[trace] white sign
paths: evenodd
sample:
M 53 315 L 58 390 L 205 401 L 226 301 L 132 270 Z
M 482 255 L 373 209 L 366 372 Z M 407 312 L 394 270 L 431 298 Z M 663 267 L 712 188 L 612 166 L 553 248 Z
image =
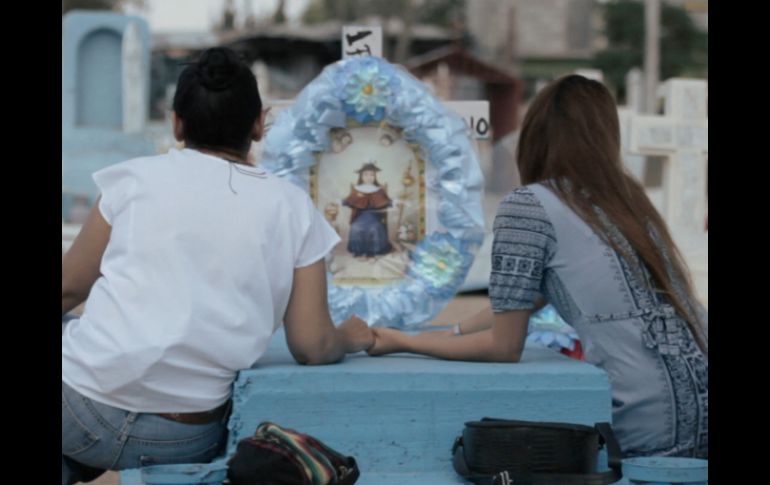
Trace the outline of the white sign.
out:
M 382 28 L 379 26 L 344 26 L 342 33 L 342 59 L 359 56 L 373 56 L 382 57 Z
M 470 129 L 474 138 L 479 139 L 488 139 L 491 135 L 491 125 L 489 113 L 489 101 L 445 101 L 447 107 L 462 117 Z

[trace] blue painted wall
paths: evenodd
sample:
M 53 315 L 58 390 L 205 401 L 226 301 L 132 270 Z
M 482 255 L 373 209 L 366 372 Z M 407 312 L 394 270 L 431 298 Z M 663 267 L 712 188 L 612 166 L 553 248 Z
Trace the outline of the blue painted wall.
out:
M 74 10 L 64 16 L 62 22 L 62 184 L 63 196 L 63 217 L 69 204 L 63 193 L 88 195 L 93 201 L 97 194 L 97 189 L 91 178 L 92 173 L 107 166 L 132 158 L 155 154 L 156 147 L 149 133 L 127 135 L 122 132 L 122 45 L 123 33 L 130 22 L 138 22 L 143 60 L 147 70 L 144 80 L 149 94 L 150 35 L 149 28 L 145 20 L 139 17 L 107 12 L 80 11 Z M 149 96 L 144 102 L 149 103 Z
M 122 128 L 122 68 L 121 64 L 122 50 L 122 38 L 120 34 L 111 29 L 99 29 L 83 37 L 77 52 L 76 98 L 75 103 L 76 115 L 76 126 L 83 127 Z

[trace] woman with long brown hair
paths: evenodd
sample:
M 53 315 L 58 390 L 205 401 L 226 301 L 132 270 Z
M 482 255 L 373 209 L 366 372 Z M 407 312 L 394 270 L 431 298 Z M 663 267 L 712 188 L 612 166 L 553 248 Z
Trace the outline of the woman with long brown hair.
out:
M 529 316 L 545 302 L 551 303 L 580 336 L 586 361 L 606 370 L 612 389 L 613 425 L 624 455 L 708 456 L 708 391 L 707 312 L 696 300 L 686 266 L 664 222 L 637 181 L 623 168 L 617 109 L 610 92 L 600 83 L 574 74 L 558 80 L 540 92 L 527 112 L 520 137 L 517 162 L 524 186 L 514 189 L 501 203 L 495 219 L 489 294 L 491 308 L 449 330 L 410 335 L 393 330 L 376 328 L 372 356 L 404 351 L 457 360 L 517 362 L 522 354 Z

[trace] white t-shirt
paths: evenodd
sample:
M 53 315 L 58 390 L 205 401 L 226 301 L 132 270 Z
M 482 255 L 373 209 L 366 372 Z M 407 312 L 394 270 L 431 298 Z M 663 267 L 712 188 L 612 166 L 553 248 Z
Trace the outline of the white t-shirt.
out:
M 101 274 L 90 292 L 82 318 L 70 322 L 62 336 L 62 380 L 83 395 L 100 402 L 134 412 L 197 412 L 215 408 L 229 398 L 236 371 L 251 367 L 264 352 L 274 331 L 281 325 L 290 296 L 294 268 L 310 265 L 324 257 L 339 241 L 339 237 L 319 213 L 306 193 L 290 183 L 253 167 L 238 165 L 189 149 L 171 150 L 168 154 L 130 160 L 96 172 L 93 177 L 102 194 L 99 209 L 113 229 L 100 266 Z

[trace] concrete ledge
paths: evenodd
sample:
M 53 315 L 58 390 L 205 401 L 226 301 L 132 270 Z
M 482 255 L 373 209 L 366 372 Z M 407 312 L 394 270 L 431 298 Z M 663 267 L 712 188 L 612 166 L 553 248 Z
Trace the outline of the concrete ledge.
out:
M 325 366 L 299 366 L 290 357 L 282 330 L 274 338 L 266 354 L 255 368 L 242 371 L 234 384 L 234 411 L 229 423 L 228 454 L 233 452 L 238 441 L 251 434 L 261 421 L 270 421 L 314 436 L 343 453 L 355 456 L 362 473 L 361 484 L 463 483 L 452 469 L 450 452 L 453 441 L 462 431 L 465 422 L 486 416 L 513 419 L 568 422 L 592 425 L 597 422 L 611 420 L 611 399 L 608 377 L 596 367 L 563 356 L 549 349 L 533 346 L 526 347 L 521 362 L 516 364 L 454 362 L 404 354 L 373 358 L 363 355 L 350 356 L 340 364 Z M 121 473 L 122 485 L 140 483 L 134 470 Z

